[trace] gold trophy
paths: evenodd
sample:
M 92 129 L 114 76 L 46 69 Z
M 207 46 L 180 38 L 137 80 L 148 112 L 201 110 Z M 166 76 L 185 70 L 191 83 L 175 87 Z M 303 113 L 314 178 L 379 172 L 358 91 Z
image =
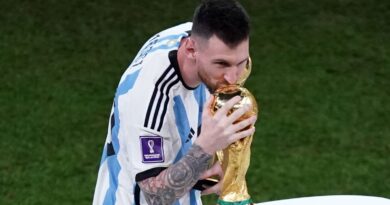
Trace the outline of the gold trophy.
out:
M 216 156 L 217 160 L 221 163 L 224 172 L 224 176 L 222 184 L 222 189 L 217 204 L 222 205 L 242 205 L 253 204 L 249 194 L 248 193 L 245 177 L 247 171 L 250 163 L 250 147 L 252 140 L 253 134 L 233 143 L 223 150 L 217 151 Z M 250 110 L 237 120 L 238 122 L 258 114 L 258 109 L 256 101 L 254 97 L 246 88 L 242 87 L 249 75 L 252 67 L 251 60 L 249 59 L 245 70 L 236 85 L 229 85 L 218 88 L 213 95 L 215 96 L 211 108 L 213 114 L 220 108 L 230 99 L 237 95 L 242 97 L 240 102 L 234 105 L 229 114 L 241 107 L 245 105 L 249 105 L 253 108 Z M 250 128 L 248 127 L 244 129 Z

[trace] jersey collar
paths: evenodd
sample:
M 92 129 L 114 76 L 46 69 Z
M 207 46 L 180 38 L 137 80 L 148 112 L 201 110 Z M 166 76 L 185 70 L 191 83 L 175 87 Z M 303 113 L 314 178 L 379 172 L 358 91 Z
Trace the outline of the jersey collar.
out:
M 186 89 L 191 90 L 193 90 L 197 88 L 199 86 L 193 87 L 191 87 L 187 85 L 184 81 L 184 80 L 180 71 L 180 69 L 177 58 L 177 50 L 173 50 L 169 52 L 168 56 L 171 64 L 174 68 L 180 80 Z

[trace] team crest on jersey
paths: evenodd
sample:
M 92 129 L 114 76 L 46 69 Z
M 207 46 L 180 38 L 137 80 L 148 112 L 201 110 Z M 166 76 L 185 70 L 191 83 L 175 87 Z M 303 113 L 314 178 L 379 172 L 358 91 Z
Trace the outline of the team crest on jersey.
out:
M 142 154 L 143 159 L 142 160 L 143 163 L 155 163 L 164 162 L 163 142 L 163 141 L 162 137 L 158 136 L 140 136 L 140 139 Z

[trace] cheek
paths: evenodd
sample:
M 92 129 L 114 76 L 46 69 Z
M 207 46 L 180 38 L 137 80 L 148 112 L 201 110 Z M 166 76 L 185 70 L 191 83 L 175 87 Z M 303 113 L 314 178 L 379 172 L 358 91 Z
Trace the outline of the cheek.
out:
M 240 66 L 238 70 L 237 75 L 240 76 L 242 75 L 246 67 L 247 66 Z
M 224 81 L 225 72 L 222 71 L 222 69 L 218 69 L 217 71 L 214 71 L 213 76 L 214 80 L 219 81 Z
M 209 82 L 207 83 L 212 83 L 214 84 L 218 82 L 220 78 L 220 77 L 211 72 L 205 71 L 203 74 L 204 78 Z
M 198 61 L 198 67 L 200 72 L 203 76 L 203 77 L 208 79 L 209 81 L 216 82 L 224 79 L 224 72 L 222 68 L 217 68 L 216 65 L 211 64 L 203 61 Z
M 224 73 L 223 69 L 215 67 L 215 64 L 214 66 L 210 66 L 208 67 L 206 72 L 207 72 L 210 77 L 216 80 L 222 79 L 224 75 Z

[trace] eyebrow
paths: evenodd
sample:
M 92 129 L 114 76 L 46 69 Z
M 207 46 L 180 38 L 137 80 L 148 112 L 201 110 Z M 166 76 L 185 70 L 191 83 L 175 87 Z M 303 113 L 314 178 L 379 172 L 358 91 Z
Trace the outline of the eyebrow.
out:
M 216 59 L 211 62 L 216 63 L 221 63 L 229 65 L 231 65 L 231 63 L 230 63 L 224 59 Z M 248 61 L 249 57 L 246 58 L 238 63 L 237 65 L 239 65 L 245 62 L 246 61 Z

